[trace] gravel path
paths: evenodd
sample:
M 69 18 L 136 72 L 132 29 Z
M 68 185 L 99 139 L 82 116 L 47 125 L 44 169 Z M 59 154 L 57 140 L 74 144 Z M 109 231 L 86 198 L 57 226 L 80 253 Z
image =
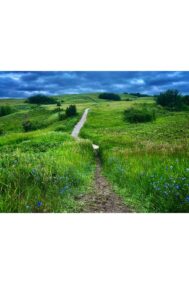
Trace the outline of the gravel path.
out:
M 80 120 L 75 126 L 71 134 L 72 137 L 77 138 L 78 138 L 79 134 L 79 133 L 85 122 L 86 121 L 89 109 L 90 108 L 86 109 L 85 110 Z

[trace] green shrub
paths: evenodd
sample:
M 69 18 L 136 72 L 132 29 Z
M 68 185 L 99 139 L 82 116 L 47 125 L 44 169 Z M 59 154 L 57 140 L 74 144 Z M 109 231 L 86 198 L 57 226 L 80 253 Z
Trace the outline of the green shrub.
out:
M 162 105 L 160 106 L 166 107 L 171 110 L 180 110 L 182 109 L 184 105 L 183 98 L 179 92 L 178 90 L 171 89 L 164 92 L 160 93 L 160 95 L 156 97 L 156 100 L 157 104 Z
M 147 122 L 155 120 L 155 112 L 147 109 L 148 108 L 138 109 L 134 108 L 130 108 L 124 111 L 125 118 L 128 122 L 133 123 L 138 123 Z
M 57 103 L 57 107 L 61 107 L 61 102 L 59 100 Z
M 1 106 L 0 109 L 0 117 L 5 116 L 11 113 L 12 113 L 12 108 L 9 106 Z
M 77 110 L 75 105 L 70 105 L 66 110 L 66 117 L 69 117 L 77 115 Z
M 112 93 L 103 93 L 99 95 L 99 98 L 102 99 L 110 100 L 119 101 L 121 100 L 120 96 L 116 94 Z
M 33 128 L 32 124 L 30 120 L 25 120 L 27 121 L 24 121 L 22 125 L 25 132 L 29 132 L 29 131 L 33 130 Z
M 183 97 L 183 100 L 184 104 L 189 105 L 189 95 L 187 95 Z
M 38 94 L 40 95 L 36 95 L 29 97 L 26 101 L 27 103 L 36 104 L 56 104 L 57 102 L 54 98 L 43 95 Z
M 24 131 L 27 132 L 32 131 L 43 128 L 47 126 L 45 123 L 43 123 L 36 121 L 25 120 L 22 124 Z

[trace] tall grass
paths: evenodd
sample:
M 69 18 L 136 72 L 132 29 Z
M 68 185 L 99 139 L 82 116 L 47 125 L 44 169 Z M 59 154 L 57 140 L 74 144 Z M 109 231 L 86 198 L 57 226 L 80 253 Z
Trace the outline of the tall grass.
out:
M 189 212 L 189 127 L 189 112 L 171 112 L 155 107 L 152 99 L 148 99 L 148 108 L 155 109 L 157 116 L 156 121 L 145 123 L 133 124 L 125 122 L 123 113 L 124 109 L 144 103 L 140 99 L 135 102 L 117 102 L 111 105 L 99 105 L 90 111 L 87 122 L 82 131 L 82 136 L 90 139 L 96 144 L 100 146 L 100 153 L 102 161 L 104 173 L 114 186 L 114 190 L 123 198 L 124 202 L 138 212 Z
M 53 132 L 50 136 L 38 137 L 32 141 L 29 140 L 16 145 L 17 147 L 15 150 L 6 148 L 6 151 L 0 151 L 0 212 L 69 212 L 82 211 L 82 204 L 76 201 L 78 196 L 88 191 L 90 187 L 94 165 L 92 148 L 90 142 L 81 140 L 76 142 L 69 138 L 63 139 L 63 134 Z

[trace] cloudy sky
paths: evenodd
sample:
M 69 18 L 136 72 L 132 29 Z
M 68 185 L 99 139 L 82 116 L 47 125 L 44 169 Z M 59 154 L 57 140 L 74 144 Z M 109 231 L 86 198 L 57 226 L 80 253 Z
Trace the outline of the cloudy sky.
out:
M 69 72 L 65 71 L 60 72 L 50 71 L 38 72 L 40 71 L 32 72 L 28 71 L 20 72 L 6 72 L 0 71 L 0 98 L 19 98 L 26 97 L 38 93 L 50 95 L 65 94 L 96 92 L 113 92 L 117 93 L 128 92 L 139 92 L 149 94 L 156 94 L 169 88 L 179 89 L 184 94 L 189 93 L 189 72 L 167 71 L 149 71 L 151 72 L 145 71 L 136 72 L 126 71 L 121 72 L 99 71 L 94 72 L 86 71 L 87 72 L 79 71 L 75 72 L 73 71 Z

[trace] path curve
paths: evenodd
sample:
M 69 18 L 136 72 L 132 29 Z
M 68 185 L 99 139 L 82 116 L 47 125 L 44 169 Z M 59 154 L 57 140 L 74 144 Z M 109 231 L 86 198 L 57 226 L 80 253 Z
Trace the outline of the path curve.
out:
M 86 109 L 85 110 L 80 120 L 75 126 L 71 134 L 72 137 L 77 138 L 78 138 L 80 131 L 86 121 L 89 109 L 90 108 Z

